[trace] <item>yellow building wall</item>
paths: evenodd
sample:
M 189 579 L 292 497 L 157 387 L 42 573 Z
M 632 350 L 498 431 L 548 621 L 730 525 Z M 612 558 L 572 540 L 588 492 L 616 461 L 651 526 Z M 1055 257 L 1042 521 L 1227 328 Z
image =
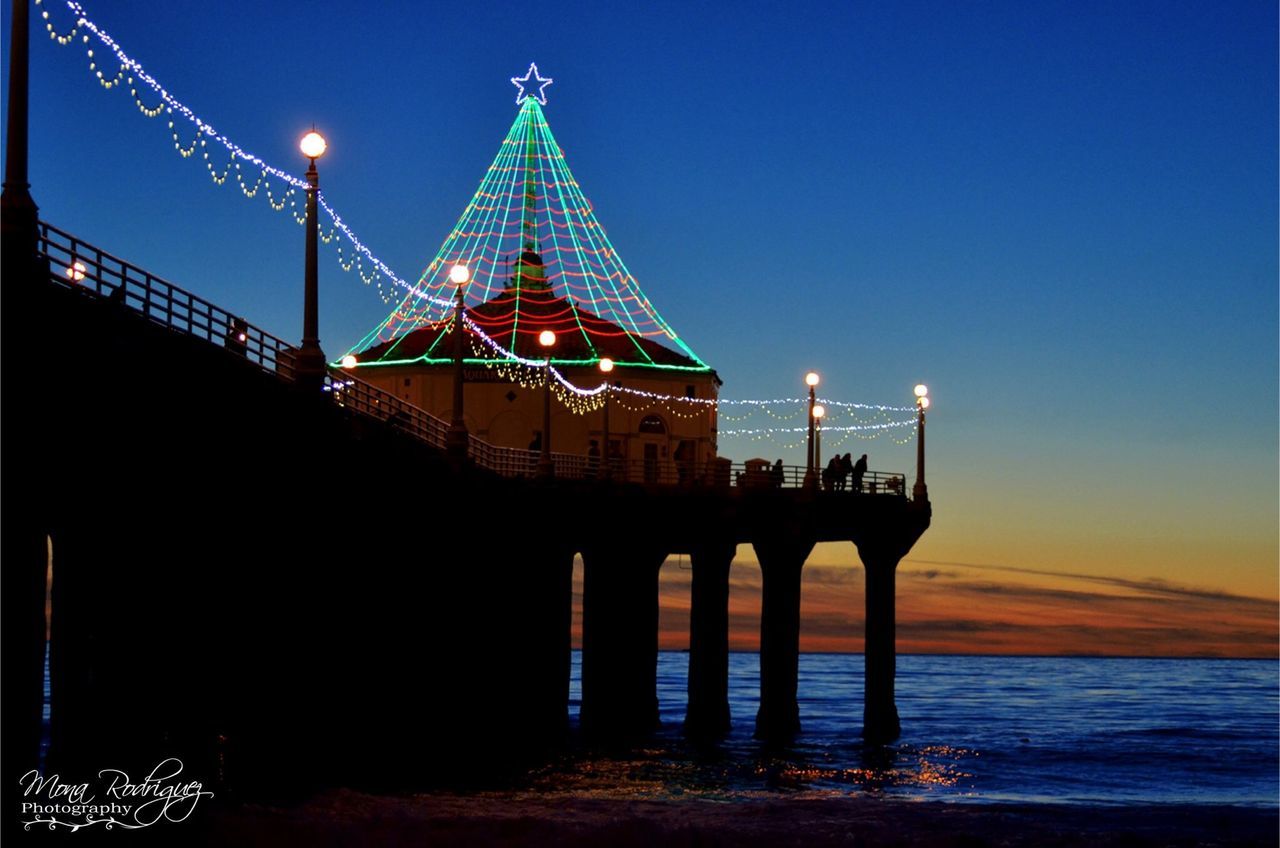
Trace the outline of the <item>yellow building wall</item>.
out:
M 629 461 L 644 461 L 648 444 L 662 463 L 673 463 L 681 441 L 691 443 L 690 461 L 703 468 L 716 454 L 716 413 L 714 405 L 658 401 L 614 390 L 609 406 L 609 435 Z M 527 449 L 543 424 L 543 390 L 502 381 L 496 369 L 468 365 L 464 399 L 464 416 L 469 433 L 496 446 Z M 367 382 L 421 408 L 446 422 L 452 419 L 453 377 L 452 365 L 421 365 L 413 366 L 360 366 L 355 374 Z M 656 369 L 628 369 L 619 365 L 611 375 L 613 384 L 665 396 L 685 397 L 690 390 L 696 398 L 717 399 L 718 379 L 711 373 L 660 371 Z M 605 452 L 603 408 L 577 415 L 552 395 L 551 451 L 586 456 L 592 439 L 597 441 L 603 456 Z M 565 377 L 576 385 L 586 387 L 598 386 L 602 376 L 596 369 L 560 369 Z M 665 426 L 665 434 L 640 433 L 640 422 L 648 416 L 658 416 Z

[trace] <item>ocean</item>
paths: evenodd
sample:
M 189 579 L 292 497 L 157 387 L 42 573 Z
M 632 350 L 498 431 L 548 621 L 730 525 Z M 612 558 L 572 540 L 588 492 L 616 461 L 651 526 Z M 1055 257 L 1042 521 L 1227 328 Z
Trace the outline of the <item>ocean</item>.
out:
M 665 799 L 695 797 L 729 801 L 792 794 L 861 794 L 964 803 L 1042 803 L 1096 805 L 1224 805 L 1269 808 L 1280 807 L 1280 662 L 1273 660 L 899 655 L 896 692 L 903 736 L 890 746 L 868 749 L 860 743 L 863 659 L 861 654 L 801 654 L 798 685 L 802 733 L 789 747 L 771 750 L 752 738 L 758 702 L 758 654 L 732 652 L 729 659 L 730 735 L 714 747 L 694 747 L 683 737 L 688 653 L 659 652 L 657 684 L 662 727 L 647 743 L 628 750 L 594 751 L 577 746 L 520 782 L 526 789 L 614 797 Z M 569 723 L 576 729 L 580 702 L 581 651 L 573 651 Z M 49 693 L 46 685 L 44 746 L 48 743 Z
M 752 738 L 758 701 L 758 654 L 731 653 L 729 691 L 733 730 L 720 746 L 698 749 L 685 742 L 681 732 L 686 700 L 687 652 L 661 652 L 658 661 L 658 690 L 662 728 L 648 743 L 625 752 L 577 750 L 532 775 L 529 788 L 659 798 L 694 796 L 732 800 L 779 793 L 868 794 L 965 803 L 1043 803 L 1103 805 L 1193 804 L 1268 807 L 1280 806 L 1280 662 L 1267 660 L 955 656 L 899 656 L 896 694 L 903 736 L 888 748 L 865 749 L 860 740 L 863 660 L 860 654 L 805 654 L 800 657 L 798 686 L 802 733 L 791 747 L 771 751 Z M 580 652 L 574 651 L 570 722 L 576 727 L 580 695 Z

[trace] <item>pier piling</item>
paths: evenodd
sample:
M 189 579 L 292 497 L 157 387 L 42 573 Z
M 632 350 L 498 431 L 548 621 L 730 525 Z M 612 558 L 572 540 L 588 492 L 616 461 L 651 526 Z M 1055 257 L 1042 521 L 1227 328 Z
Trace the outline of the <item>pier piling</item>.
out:
M 801 570 L 815 543 L 812 537 L 796 533 L 762 538 L 752 542 L 763 575 L 760 648 L 760 703 L 755 734 L 757 738 L 769 741 L 785 741 L 795 736 L 800 730 L 797 699 Z
M 597 738 L 623 738 L 650 733 L 658 724 L 656 681 L 658 618 L 658 572 L 667 552 L 649 545 L 621 543 L 584 549 L 583 646 L 581 726 L 584 732 Z
M 690 650 L 688 674 L 688 703 L 685 724 L 686 733 L 692 737 L 715 738 L 728 732 L 731 722 L 728 700 L 728 617 L 729 573 L 737 544 L 730 538 L 711 541 L 694 548 L 690 555 L 692 570 L 690 633 Z

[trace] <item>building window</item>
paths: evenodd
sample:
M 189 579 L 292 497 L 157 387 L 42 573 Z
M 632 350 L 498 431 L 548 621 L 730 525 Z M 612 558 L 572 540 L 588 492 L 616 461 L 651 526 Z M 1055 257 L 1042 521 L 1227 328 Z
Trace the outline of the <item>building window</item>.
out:
M 696 389 L 694 385 L 686 385 L 685 390 L 685 397 L 690 398 L 696 398 Z
M 666 434 L 667 430 L 666 426 L 663 420 L 660 416 L 650 415 L 645 417 L 640 421 L 638 432 L 644 434 Z

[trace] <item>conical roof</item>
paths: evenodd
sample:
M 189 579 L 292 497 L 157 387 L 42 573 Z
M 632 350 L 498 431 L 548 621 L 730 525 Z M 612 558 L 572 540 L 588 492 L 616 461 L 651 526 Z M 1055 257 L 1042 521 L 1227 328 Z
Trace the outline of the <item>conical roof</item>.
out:
M 440 343 L 453 323 L 451 302 L 456 290 L 448 275 L 455 263 L 468 266 L 471 279 L 465 290 L 469 318 L 507 354 L 541 358 L 535 335 L 547 328 L 558 333 L 552 361 L 565 364 L 593 364 L 605 356 L 619 364 L 710 371 L 657 312 L 619 256 L 573 176 L 547 124 L 538 98 L 528 96 L 473 198 L 416 284 L 382 323 L 352 349 L 361 365 L 441 361 L 452 351 Z
M 492 357 L 487 346 L 476 337 L 476 327 L 501 348 L 525 359 L 541 359 L 545 354 L 537 338 L 544 329 L 556 333 L 553 361 L 562 365 L 594 365 L 605 356 L 616 362 L 675 370 L 708 370 L 703 363 L 669 349 L 648 338 L 631 334 L 555 293 L 551 288 L 531 286 L 519 289 L 514 286 L 466 312 L 471 324 L 466 326 L 468 359 Z M 374 345 L 358 355 L 358 363 L 402 364 L 451 362 L 456 322 L 451 315 L 390 341 Z

